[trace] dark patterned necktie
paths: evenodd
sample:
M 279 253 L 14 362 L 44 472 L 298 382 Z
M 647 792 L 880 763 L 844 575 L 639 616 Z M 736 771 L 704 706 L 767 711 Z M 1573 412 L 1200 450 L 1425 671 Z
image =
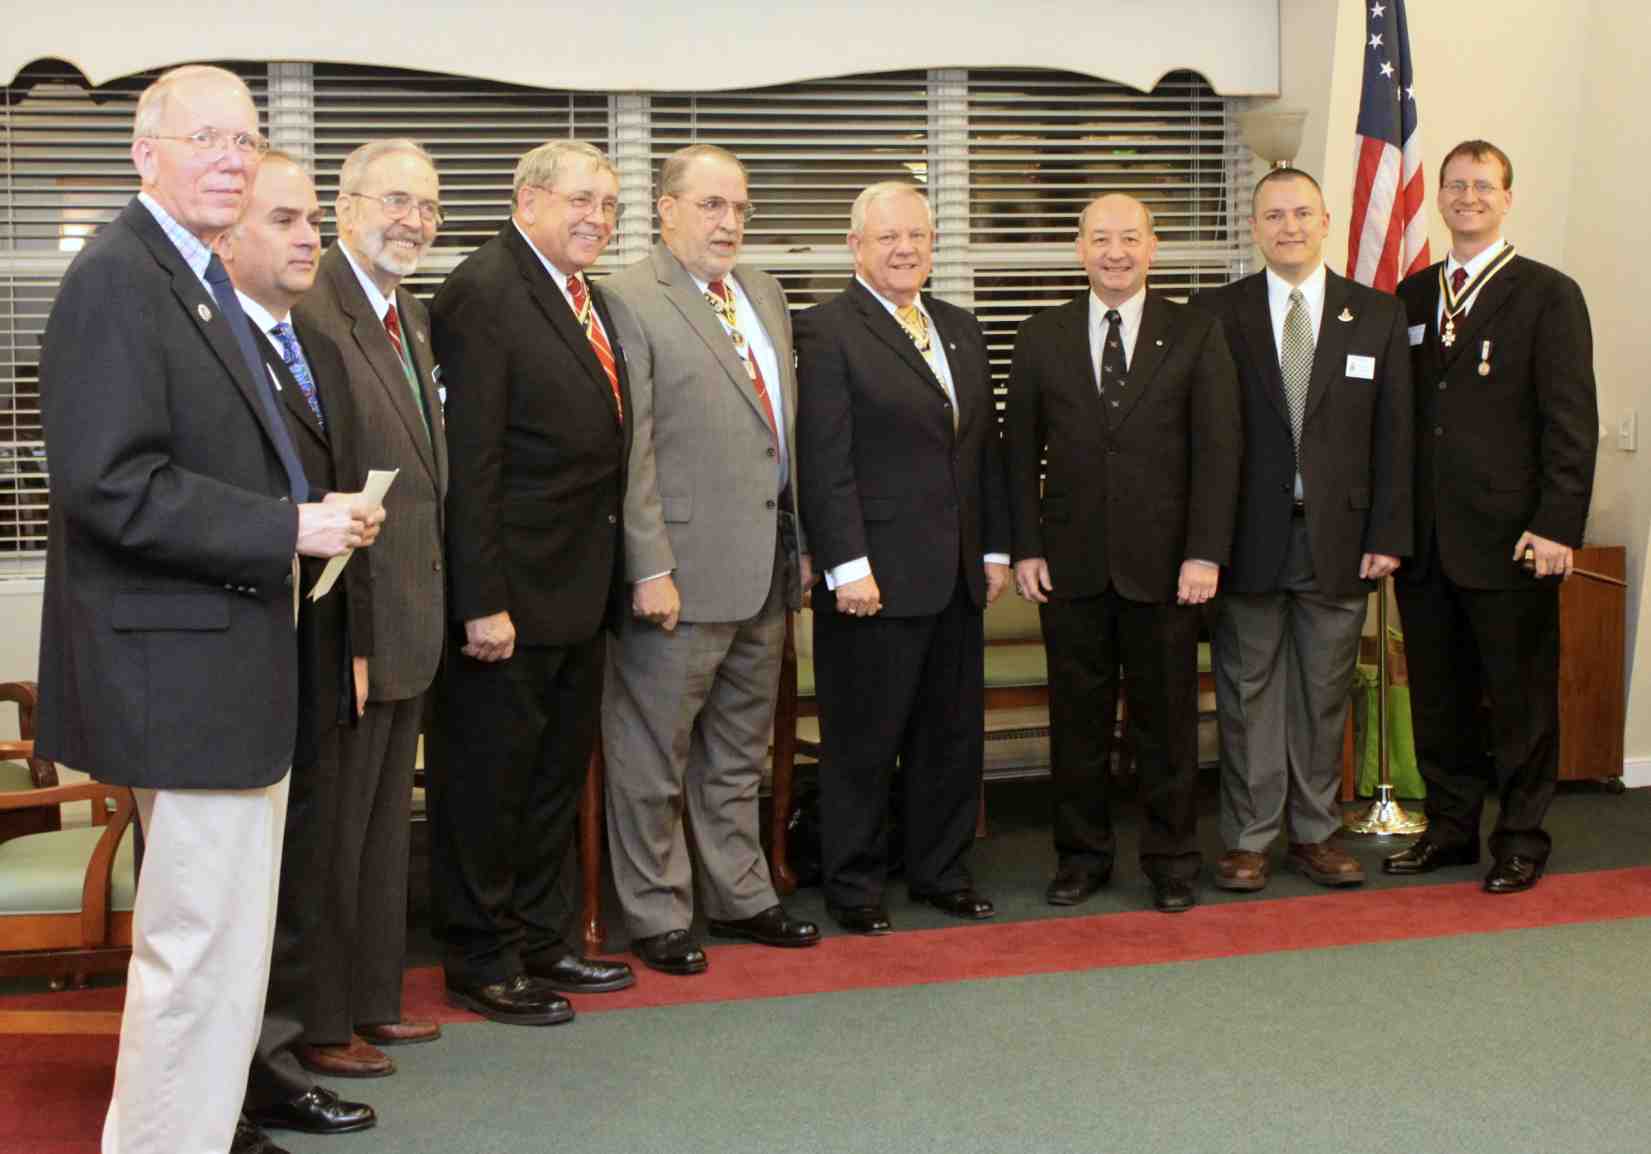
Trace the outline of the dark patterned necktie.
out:
M 1301 289 L 1292 289 L 1283 329 L 1283 346 L 1281 352 L 1281 367 L 1294 447 L 1298 458 L 1315 345 L 1310 312 Z
M 292 325 L 285 321 L 279 323 L 271 330 L 281 347 L 284 362 L 298 384 L 310 408 L 321 427 L 325 429 L 325 419 L 322 412 L 313 377 L 297 341 Z

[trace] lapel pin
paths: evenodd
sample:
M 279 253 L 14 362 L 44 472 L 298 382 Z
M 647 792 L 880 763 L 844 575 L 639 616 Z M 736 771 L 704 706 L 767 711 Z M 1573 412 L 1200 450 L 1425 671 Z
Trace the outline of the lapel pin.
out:
M 1355 320 L 1354 314 L 1345 306 L 1338 315 L 1338 321 L 1345 323 Z
M 1162 347 L 1165 342 L 1161 339 L 1155 339 L 1155 347 Z
M 415 339 L 421 344 L 425 342 L 425 334 L 420 330 L 415 330 Z
M 1491 371 L 1489 361 L 1491 353 L 1491 340 L 1484 340 L 1482 343 L 1481 354 L 1481 360 L 1478 366 L 1477 371 L 1481 377 L 1485 377 L 1489 375 Z
M 957 345 L 953 342 L 948 342 L 948 348 L 954 351 L 957 349 Z
M 204 303 L 197 304 L 197 313 L 203 323 L 209 323 L 213 316 L 211 309 Z

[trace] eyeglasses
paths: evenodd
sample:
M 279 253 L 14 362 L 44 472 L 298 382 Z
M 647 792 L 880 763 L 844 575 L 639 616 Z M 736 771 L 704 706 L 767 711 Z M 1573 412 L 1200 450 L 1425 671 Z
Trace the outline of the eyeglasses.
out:
M 535 184 L 528 185 L 564 200 L 579 218 L 587 217 L 592 209 L 600 205 L 600 210 L 604 218 L 611 222 L 617 222 L 624 214 L 627 206 L 612 198 L 599 199 L 591 194 L 584 192 L 568 195 L 546 185 Z
M 932 243 L 934 236 L 933 232 L 927 229 L 914 229 L 906 232 L 892 231 L 884 231 L 869 235 L 865 238 L 878 248 L 886 250 L 895 248 L 903 241 L 909 242 L 914 248 L 924 248 Z
M 1453 197 L 1463 196 L 1471 188 L 1478 196 L 1485 197 L 1504 190 L 1500 186 L 1489 181 L 1475 181 L 1471 183 L 1461 180 L 1454 180 L 1441 184 L 1442 191 Z
M 230 147 L 244 155 L 263 155 L 270 150 L 270 141 L 256 133 L 242 132 L 231 134 L 210 127 L 206 127 L 187 135 L 172 135 L 150 134 L 151 139 L 175 141 L 189 143 L 197 153 L 219 153 L 228 151 Z
M 393 220 L 401 220 L 410 214 L 416 206 L 419 217 L 425 223 L 439 227 L 444 221 L 444 213 L 439 202 L 419 199 L 409 194 L 401 192 L 377 195 L 346 192 L 342 195 L 372 200 L 380 204 L 387 216 Z
M 721 221 L 730 208 L 742 224 L 750 221 L 757 211 L 756 206 L 748 202 L 733 202 L 720 197 L 710 197 L 702 200 L 690 202 L 701 214 L 707 223 L 716 223 Z

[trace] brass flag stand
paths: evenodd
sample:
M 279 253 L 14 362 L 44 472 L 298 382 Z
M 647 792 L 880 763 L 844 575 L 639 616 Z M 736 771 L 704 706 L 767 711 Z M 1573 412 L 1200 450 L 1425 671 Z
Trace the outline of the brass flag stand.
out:
M 1424 815 L 1407 813 L 1398 803 L 1391 781 L 1388 716 L 1389 673 L 1388 600 L 1388 579 L 1384 578 L 1378 584 L 1378 688 L 1376 716 L 1379 775 L 1375 798 L 1362 816 L 1350 810 L 1344 819 L 1344 830 L 1350 834 L 1378 837 L 1412 836 L 1425 832 L 1428 822 Z

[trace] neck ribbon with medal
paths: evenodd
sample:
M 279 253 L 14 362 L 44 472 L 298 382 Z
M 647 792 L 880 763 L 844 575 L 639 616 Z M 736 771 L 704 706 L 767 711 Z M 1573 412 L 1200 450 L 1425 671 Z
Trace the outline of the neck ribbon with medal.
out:
M 1443 305 L 1440 343 L 1447 351 L 1453 347 L 1457 336 L 1457 319 L 1466 315 L 1468 303 L 1476 293 L 1510 262 L 1514 255 L 1514 245 L 1504 244 L 1502 250 L 1475 276 L 1463 284 L 1461 292 L 1454 292 L 1446 275 L 1446 262 L 1441 262 L 1439 269 L 1439 284 Z M 1480 363 L 1477 371 L 1480 376 L 1489 376 L 1491 341 L 1482 342 Z
M 750 379 L 756 382 L 758 370 L 755 365 L 752 352 L 744 336 L 737 326 L 737 304 L 731 287 L 719 280 L 722 292 L 709 288 L 705 291 L 704 296 L 713 309 L 729 336 L 737 354 L 740 358 Z

